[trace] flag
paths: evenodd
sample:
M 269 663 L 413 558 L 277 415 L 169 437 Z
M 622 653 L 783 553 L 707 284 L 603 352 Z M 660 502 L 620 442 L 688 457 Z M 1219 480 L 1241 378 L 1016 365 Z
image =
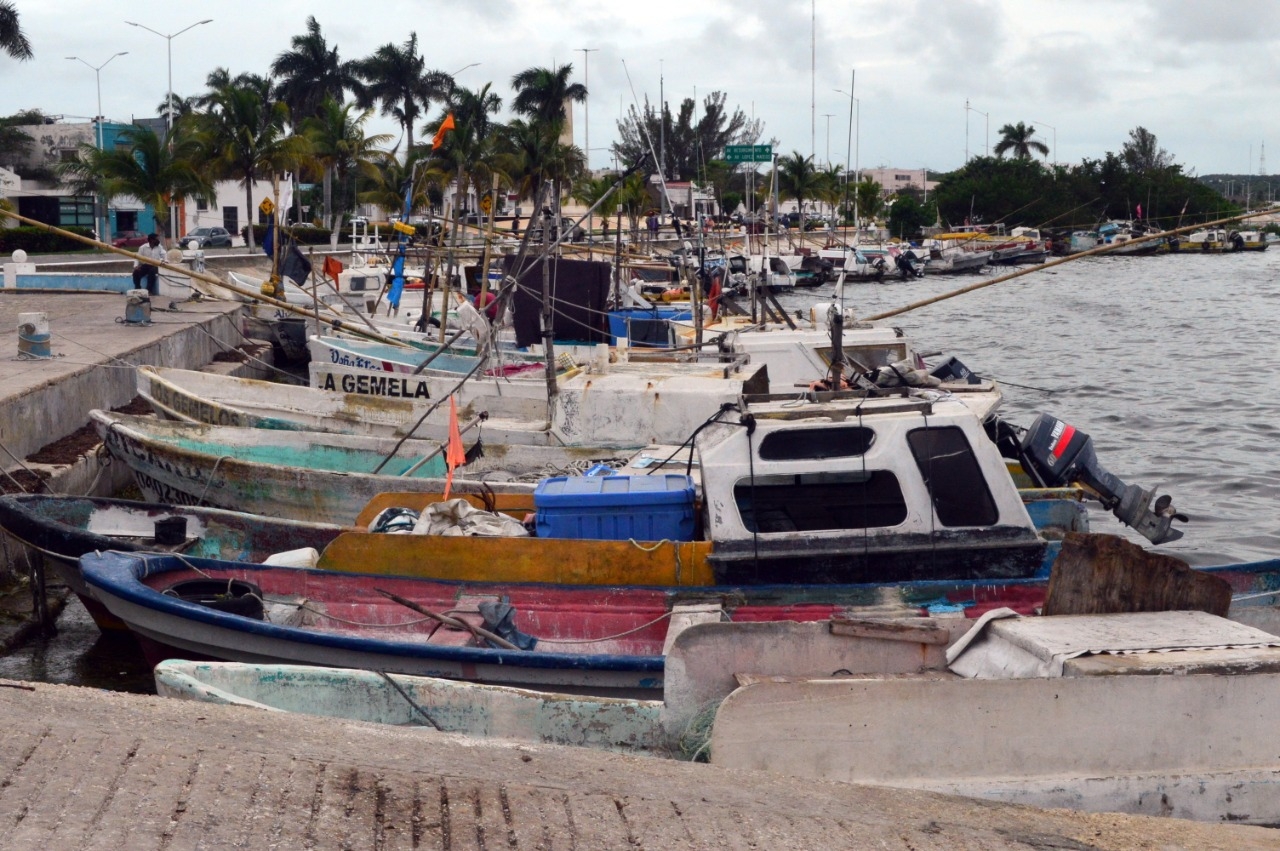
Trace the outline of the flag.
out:
M 439 149 L 444 142 L 444 138 L 447 131 L 454 130 L 456 126 L 453 113 L 449 113 L 443 121 L 437 131 L 433 139 L 432 148 L 433 151 Z
M 444 494 L 444 499 L 448 499 L 451 489 L 453 474 L 456 467 L 466 465 L 467 455 L 462 442 L 457 413 L 456 396 L 450 396 L 449 434 L 445 458 L 448 469 Z
M 308 259 L 304 256 L 298 247 L 290 241 L 286 243 L 287 248 L 282 249 L 282 257 L 280 261 L 280 274 L 293 280 L 296 284 L 303 285 L 312 271 L 312 266 Z
M 1140 219 L 1142 218 L 1142 205 L 1137 203 L 1136 208 L 1137 218 Z
M 265 254 L 269 257 L 273 256 L 274 230 L 274 216 L 268 224 L 266 232 L 263 238 L 261 246 Z M 252 227 L 252 223 L 248 226 Z
M 344 268 L 342 263 L 335 257 L 331 255 L 325 258 L 322 269 L 325 276 L 335 281 L 337 281 Z

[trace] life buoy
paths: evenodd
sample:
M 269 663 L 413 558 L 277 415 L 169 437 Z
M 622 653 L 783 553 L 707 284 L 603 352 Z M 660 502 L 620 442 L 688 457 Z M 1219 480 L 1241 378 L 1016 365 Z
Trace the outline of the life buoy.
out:
M 1000 250 L 992 251 L 991 258 L 992 261 L 998 261 L 1002 256 Z

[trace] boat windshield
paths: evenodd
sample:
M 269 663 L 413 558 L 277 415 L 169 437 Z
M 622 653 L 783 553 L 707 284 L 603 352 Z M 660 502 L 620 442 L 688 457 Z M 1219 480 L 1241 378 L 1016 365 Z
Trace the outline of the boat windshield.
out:
M 889 527 L 901 524 L 907 518 L 907 508 L 898 480 L 891 471 L 862 471 L 767 475 L 744 478 L 735 483 L 734 498 L 744 525 L 749 532 L 765 534 L 770 533 L 825 531 Z

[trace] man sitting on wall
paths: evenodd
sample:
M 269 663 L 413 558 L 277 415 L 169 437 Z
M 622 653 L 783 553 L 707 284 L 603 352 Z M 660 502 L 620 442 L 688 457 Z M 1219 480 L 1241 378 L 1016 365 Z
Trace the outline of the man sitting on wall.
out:
M 145 281 L 146 288 L 152 296 L 159 297 L 158 270 L 156 265 L 135 261 L 135 266 L 132 273 L 134 288 L 140 288 L 140 282 Z M 136 253 L 142 257 L 158 261 L 164 261 L 166 257 L 166 252 L 159 242 L 159 236 L 155 233 L 150 233 L 147 239 L 147 244 L 139 247 Z

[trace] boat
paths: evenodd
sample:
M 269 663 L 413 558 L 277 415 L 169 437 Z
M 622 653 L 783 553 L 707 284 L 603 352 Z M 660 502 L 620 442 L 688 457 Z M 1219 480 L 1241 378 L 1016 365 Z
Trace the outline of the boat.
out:
M 955 274 L 981 271 L 989 262 L 992 254 L 992 249 L 968 235 L 961 233 L 942 233 L 924 240 L 921 247 L 927 254 L 928 263 L 927 267 L 930 274 Z
M 174 659 L 161 661 L 154 670 L 157 694 L 161 697 L 340 718 L 373 723 L 423 727 L 480 738 L 583 747 L 633 754 L 669 754 L 673 751 L 662 726 L 663 701 L 655 700 L 581 696 L 439 678 L 317 666 L 222 662 L 196 662 Z
M 1265 251 L 1269 244 L 1261 231 L 1253 230 L 1241 230 L 1222 228 L 1212 228 L 1194 231 L 1186 236 L 1176 249 L 1181 253 L 1225 253 L 1243 251 Z
M 880 589 L 866 598 L 916 614 L 931 601 L 984 598 L 976 589 L 1046 581 L 1063 534 L 1089 528 L 1080 490 L 1069 486 L 1077 477 L 1110 494 L 1102 497 L 1121 520 L 1157 543 L 1182 535 L 1170 523 L 1179 517 L 1166 498 L 1125 483 L 1096 465 L 1089 438 L 1051 416 L 1037 419 L 1020 451 L 1038 479 L 1015 482 L 1006 460 L 975 414 L 954 398 L 901 394 L 880 399 L 848 393 L 844 398 L 771 399 L 726 412 L 697 436 L 692 453 L 641 452 L 607 476 L 549 478 L 530 494 L 463 497 L 472 508 L 501 513 L 527 524 L 534 514 L 535 538 L 379 534 L 382 518 L 403 511 L 421 531 L 430 532 L 425 516 L 455 513 L 435 494 L 382 495 L 370 503 L 354 522 L 358 530 L 338 536 L 319 557 L 320 568 L 403 574 L 424 571 L 437 578 L 577 584 L 636 584 L 679 587 L 752 586 L 870 586 Z
M 1280 820 L 1280 759 L 1257 743 L 1268 740 L 1280 719 L 1280 637 L 1200 610 L 1016 618 L 992 612 L 948 648 L 944 664 L 924 664 L 919 671 L 809 677 L 746 676 L 716 711 L 709 744 L 710 762 L 730 768 L 763 770 L 810 779 L 912 788 L 1036 806 L 1272 825 Z
M 55 581 L 66 585 L 77 595 L 100 629 L 123 629 L 123 625 L 94 600 L 81 576 L 78 561 L 81 555 L 95 551 L 150 552 L 176 552 L 199 557 L 256 562 L 301 549 L 321 550 L 345 528 L 337 525 L 309 523 L 213 508 L 159 504 L 98 497 L 17 494 L 0 496 L 0 528 L 17 541 L 43 555 Z
M 134 633 L 152 665 L 166 658 L 320 665 L 510 685 L 546 691 L 577 691 L 601 696 L 659 698 L 663 689 L 663 647 L 681 630 L 697 622 L 733 618 L 754 621 L 824 621 L 840 607 L 826 602 L 779 603 L 772 599 L 720 599 L 690 603 L 670 589 L 577 587 L 503 583 L 456 582 L 351 574 L 138 553 L 101 552 L 83 555 L 80 568 L 95 597 Z
M 110 455 L 132 468 L 138 486 L 147 501 L 181 505 L 205 505 L 311 522 L 349 524 L 372 497 L 387 490 L 421 489 L 434 492 L 444 490 L 446 469 L 442 442 L 411 439 L 402 442 L 389 438 L 170 422 L 96 410 L 89 413 Z M 455 491 L 531 492 L 548 471 L 573 471 L 604 462 L 621 462 L 635 452 L 591 447 L 549 447 L 490 444 L 460 468 L 452 481 Z
M 412 430 L 415 437 L 439 440 L 448 438 L 449 409 L 430 401 L 331 391 L 192 370 L 144 365 L 137 369 L 137 391 L 159 415 L 175 421 L 250 428 L 322 432 L 400 438 Z M 465 424 L 481 417 L 485 433 L 492 442 L 559 445 L 547 428 L 545 403 L 505 396 L 479 397 L 458 409 L 459 420 Z

